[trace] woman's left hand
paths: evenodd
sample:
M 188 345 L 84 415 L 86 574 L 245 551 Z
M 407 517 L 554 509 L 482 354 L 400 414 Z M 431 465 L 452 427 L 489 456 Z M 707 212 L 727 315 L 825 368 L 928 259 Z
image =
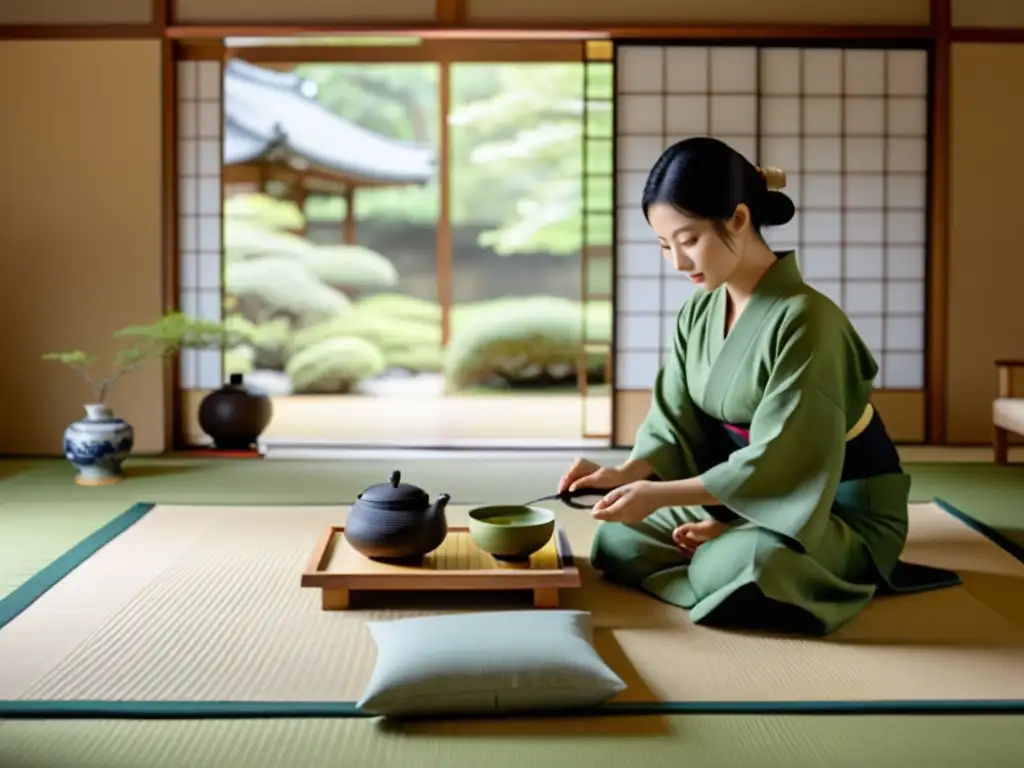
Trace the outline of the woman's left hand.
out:
M 672 537 L 677 546 L 685 553 L 692 556 L 700 545 L 720 536 L 730 530 L 730 525 L 712 519 L 682 524 L 673 531 Z
M 597 520 L 630 523 L 641 522 L 654 512 L 666 505 L 659 492 L 658 482 L 644 480 L 626 484 L 611 491 L 595 504 L 591 514 Z

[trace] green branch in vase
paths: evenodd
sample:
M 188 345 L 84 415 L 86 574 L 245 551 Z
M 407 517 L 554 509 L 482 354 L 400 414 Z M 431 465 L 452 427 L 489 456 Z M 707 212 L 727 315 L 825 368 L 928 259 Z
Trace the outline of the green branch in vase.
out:
M 94 402 L 101 404 L 105 402 L 110 390 L 122 377 L 139 369 L 152 360 L 170 356 L 185 348 L 222 348 L 229 340 L 229 333 L 223 324 L 191 318 L 177 311 L 169 314 L 149 325 L 134 325 L 123 328 L 114 333 L 114 337 L 128 340 L 129 345 L 117 352 L 110 364 L 110 372 L 102 377 L 95 375 L 90 369 L 99 362 L 99 357 L 80 350 L 44 353 L 42 360 L 61 363 L 82 375 L 93 391 Z

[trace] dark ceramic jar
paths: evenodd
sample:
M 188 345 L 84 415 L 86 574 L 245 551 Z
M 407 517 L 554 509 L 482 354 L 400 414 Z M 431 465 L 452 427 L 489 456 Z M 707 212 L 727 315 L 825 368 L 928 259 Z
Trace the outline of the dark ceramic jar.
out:
M 208 394 L 201 402 L 198 415 L 199 423 L 204 432 L 213 439 L 216 448 L 222 450 L 250 450 L 270 422 L 273 410 L 269 396 L 249 390 L 245 385 L 241 374 L 231 374 L 228 383 L 219 389 Z

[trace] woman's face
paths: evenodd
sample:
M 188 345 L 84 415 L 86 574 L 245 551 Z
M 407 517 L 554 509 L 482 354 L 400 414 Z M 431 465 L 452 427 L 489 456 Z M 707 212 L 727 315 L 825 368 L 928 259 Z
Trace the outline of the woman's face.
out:
M 693 218 L 667 204 L 654 204 L 647 210 L 650 225 L 658 239 L 662 254 L 677 271 L 685 273 L 691 280 L 705 290 L 712 291 L 727 281 L 741 261 L 749 214 L 745 206 L 739 206 L 733 218 L 724 224 L 730 239 L 728 243 L 715 227 L 711 220 Z

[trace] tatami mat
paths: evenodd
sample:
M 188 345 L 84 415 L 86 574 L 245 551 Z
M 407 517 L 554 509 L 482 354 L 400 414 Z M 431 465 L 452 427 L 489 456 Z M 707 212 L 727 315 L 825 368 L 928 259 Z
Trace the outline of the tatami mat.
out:
M 455 604 L 443 596 L 418 595 L 414 604 L 365 597 L 348 612 L 322 612 L 317 590 L 300 588 L 299 576 L 324 527 L 344 521 L 345 506 L 157 506 L 74 570 L 0 631 L 0 700 L 31 702 L 351 702 L 359 697 L 376 655 L 365 621 L 451 610 L 528 606 L 527 601 L 483 596 Z M 892 701 L 983 701 L 1020 699 L 1024 665 L 1024 564 L 935 504 L 913 505 L 907 558 L 959 571 L 965 585 L 925 594 L 878 599 L 857 619 L 829 639 L 792 639 L 719 631 L 690 625 L 685 612 L 639 593 L 608 584 L 583 567 L 584 588 L 564 594 L 563 605 L 593 611 L 600 653 L 630 684 L 620 702 L 681 702 L 698 708 L 724 702 L 769 704 Z M 586 554 L 595 523 L 585 513 L 558 510 L 577 554 Z M 465 508 L 454 508 L 449 515 L 451 524 L 465 523 Z

